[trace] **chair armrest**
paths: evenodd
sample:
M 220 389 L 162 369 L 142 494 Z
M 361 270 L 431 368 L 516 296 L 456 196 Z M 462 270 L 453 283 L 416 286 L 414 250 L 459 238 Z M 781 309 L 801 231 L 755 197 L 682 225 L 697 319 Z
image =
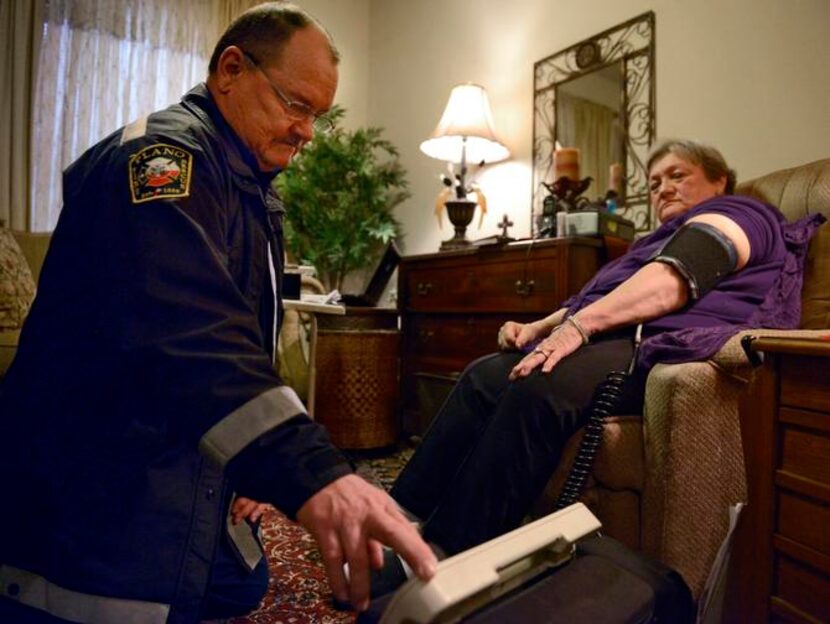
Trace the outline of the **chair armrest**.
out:
M 728 507 L 734 503 L 746 500 L 746 485 L 738 413 L 738 400 L 747 383 L 738 376 L 725 374 L 709 361 L 669 365 L 659 364 L 652 370 L 647 381 L 644 411 L 644 450 L 646 466 L 642 505 L 642 544 L 647 553 L 661 559 L 681 573 L 695 596 L 699 595 L 728 525 Z
M 743 377 L 741 374 L 749 370 L 752 366 L 742 345 L 742 339 L 747 335 L 754 335 L 755 332 L 762 330 L 747 330 L 738 333 L 730 338 L 717 353 L 713 355 L 710 359 L 711 364 L 728 374 L 736 374 Z
M 746 380 L 751 369 L 751 365 L 742 344 L 742 339 L 748 335 L 756 337 L 808 338 L 813 338 L 821 336 L 830 336 L 830 329 L 820 330 L 804 330 L 800 329 L 790 330 L 766 329 L 751 329 L 742 331 L 730 338 L 718 352 L 708 361 L 723 373 L 736 376 L 742 379 Z
M 642 528 L 641 541 L 646 552 L 663 560 L 682 574 L 697 598 L 728 526 L 728 508 L 735 503 L 746 501 L 746 482 L 739 416 L 739 400 L 753 374 L 753 369 L 741 345 L 742 336 L 805 337 L 827 336 L 830 330 L 787 330 L 753 329 L 742 332 L 731 338 L 717 354 L 707 361 L 656 365 L 650 373 L 647 382 L 643 416 L 645 471 L 642 505 Z

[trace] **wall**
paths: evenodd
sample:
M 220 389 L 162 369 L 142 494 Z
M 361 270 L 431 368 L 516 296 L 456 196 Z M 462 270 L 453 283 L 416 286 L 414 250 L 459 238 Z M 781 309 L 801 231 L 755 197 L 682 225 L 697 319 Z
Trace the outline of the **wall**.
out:
M 370 21 L 368 121 L 386 128 L 388 137 L 399 147 L 414 195 L 397 212 L 405 230 L 404 248 L 407 254 L 437 251 L 440 241 L 451 236 L 449 225 L 439 230 L 432 210 L 440 187 L 437 177 L 446 165 L 422 154 L 417 147 L 435 127 L 453 85 L 472 80 L 488 89 L 497 132 L 513 154 L 511 160 L 489 167 L 480 180 L 489 198 L 490 210 L 480 231 L 473 224 L 467 234 L 474 238 L 497 232 L 496 223 L 506 212 L 516 224 L 512 236 L 529 236 L 533 62 L 648 10 L 656 13 L 657 136 L 686 136 L 716 143 L 743 180 L 779 168 L 830 156 L 830 80 L 826 79 L 830 56 L 830 41 L 825 32 L 830 23 L 830 1 L 821 0 L 700 0 L 694 3 L 675 0 L 517 0 L 509 4 L 499 0 L 370 0 Z
M 350 129 L 368 125 L 369 72 L 370 12 L 370 0 L 295 0 L 295 4 L 299 5 L 320 21 L 330 32 L 341 55 L 339 84 L 335 102 L 347 109 L 343 125 Z

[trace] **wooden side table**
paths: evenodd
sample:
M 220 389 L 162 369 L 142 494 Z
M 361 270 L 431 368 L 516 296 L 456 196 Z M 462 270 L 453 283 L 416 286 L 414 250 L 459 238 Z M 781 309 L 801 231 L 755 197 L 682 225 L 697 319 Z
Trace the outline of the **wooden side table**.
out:
M 741 520 L 740 539 L 736 544 L 732 572 L 732 595 L 727 597 L 729 622 L 830 622 L 830 342 L 820 339 L 764 338 L 752 341 L 751 350 L 762 357 L 764 361 L 742 406 L 741 414 L 749 493 L 749 503 Z

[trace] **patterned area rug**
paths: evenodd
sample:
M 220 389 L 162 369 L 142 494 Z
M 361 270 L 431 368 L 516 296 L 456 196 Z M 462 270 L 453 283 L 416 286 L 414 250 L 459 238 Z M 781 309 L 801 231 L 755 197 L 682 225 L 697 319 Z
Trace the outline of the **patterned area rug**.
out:
M 247 616 L 230 620 L 230 624 L 297 624 L 312 623 L 329 624 L 354 623 L 355 613 L 338 611 L 332 607 L 332 596 L 320 555 L 312 538 L 301 526 L 288 520 L 283 514 L 272 508 L 262 518 L 263 543 L 268 560 L 270 576 L 269 588 L 259 608 Z M 358 473 L 372 483 L 388 490 L 400 470 L 412 454 L 412 449 L 403 449 L 390 454 L 353 454 L 351 458 L 356 464 Z

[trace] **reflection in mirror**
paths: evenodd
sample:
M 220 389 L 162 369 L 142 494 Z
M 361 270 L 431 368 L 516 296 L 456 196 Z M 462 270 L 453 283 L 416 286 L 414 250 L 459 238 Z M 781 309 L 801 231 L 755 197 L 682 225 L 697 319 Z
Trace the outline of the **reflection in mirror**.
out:
M 602 197 L 613 184 L 612 171 L 619 174 L 620 214 L 633 221 L 637 232 L 651 231 L 655 220 L 648 205 L 647 176 L 644 163 L 655 136 L 654 13 L 648 12 L 534 63 L 534 116 L 532 205 L 531 222 L 534 236 L 539 232 L 547 184 L 554 182 L 553 154 L 556 147 L 578 147 L 580 151 L 580 178 L 589 176 L 595 179 L 585 194 L 591 201 Z
M 580 177 L 591 177 L 593 181 L 587 195 L 592 199 L 604 197 L 606 191 L 613 189 L 619 195 L 623 190 L 619 185 L 611 185 L 611 168 L 622 170 L 624 150 L 624 135 L 622 129 L 623 61 L 618 61 L 601 69 L 584 74 L 557 86 L 555 134 L 556 143 L 562 146 L 574 147 L 580 150 Z

